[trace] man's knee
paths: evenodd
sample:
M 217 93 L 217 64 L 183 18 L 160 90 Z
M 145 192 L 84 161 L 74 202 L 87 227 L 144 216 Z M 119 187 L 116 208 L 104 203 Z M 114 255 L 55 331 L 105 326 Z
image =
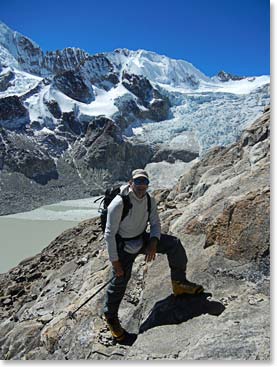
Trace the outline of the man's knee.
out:
M 178 247 L 183 247 L 181 241 L 176 237 L 171 235 L 163 234 L 162 233 L 161 238 L 159 244 L 160 247 L 163 251 L 163 249 L 170 250 L 174 250 Z

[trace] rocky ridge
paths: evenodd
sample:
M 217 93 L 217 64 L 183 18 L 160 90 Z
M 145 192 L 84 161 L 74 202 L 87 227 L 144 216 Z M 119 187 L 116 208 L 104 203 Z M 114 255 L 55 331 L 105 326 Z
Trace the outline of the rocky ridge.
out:
M 226 82 L 230 80 L 236 81 L 237 80 L 241 80 L 245 78 L 245 76 L 241 76 L 233 75 L 222 70 L 223 71 L 220 71 L 217 75 L 218 79 L 224 82 Z
M 204 295 L 175 298 L 171 293 L 169 273 L 165 257 L 160 254 L 152 264 L 146 265 L 140 255 L 137 259 L 120 312 L 122 323 L 129 331 L 138 333 L 138 338 L 132 346 L 117 345 L 113 344 L 101 315 L 104 296 L 104 292 L 99 293 L 92 301 L 78 311 L 75 321 L 68 317 L 68 312 L 74 310 L 100 287 L 109 277 L 110 268 L 98 219 L 85 221 L 76 227 L 64 232 L 39 254 L 23 261 L 8 273 L 0 275 L 1 293 L 1 303 L 0 354 L 2 359 L 69 360 L 73 359 L 122 360 L 270 360 L 270 288 L 269 284 L 270 234 L 270 111 L 268 107 L 262 116 L 244 131 L 237 143 L 224 148 L 215 148 L 205 155 L 184 174 L 172 190 L 160 190 L 155 192 L 164 232 L 173 233 L 182 240 L 189 258 L 188 273 L 189 278 L 202 283 L 206 289 Z M 170 344 L 165 336 L 170 336 Z

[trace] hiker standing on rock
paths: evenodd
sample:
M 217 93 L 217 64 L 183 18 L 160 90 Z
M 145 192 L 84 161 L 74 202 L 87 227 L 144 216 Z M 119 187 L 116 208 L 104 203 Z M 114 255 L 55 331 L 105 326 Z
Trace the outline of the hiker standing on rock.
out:
M 114 339 L 119 342 L 122 342 L 128 334 L 122 327 L 118 318 L 118 313 L 119 307 L 125 293 L 126 287 L 131 275 L 132 267 L 134 261 L 138 254 L 145 254 L 145 262 L 153 261 L 158 253 L 166 254 L 170 268 L 173 292 L 175 296 L 183 294 L 198 294 L 203 292 L 203 287 L 187 280 L 186 275 L 187 255 L 179 239 L 173 236 L 165 234 L 161 234 L 161 227 L 155 199 L 147 193 L 149 182 L 148 173 L 142 169 L 137 169 L 132 172 L 132 177 L 128 185 L 120 187 L 120 194 L 115 197 L 108 207 L 107 220 L 104 237 L 107 245 L 109 257 L 112 264 L 114 278 L 109 285 L 106 294 L 106 299 L 104 307 L 104 315 L 108 326 Z M 150 224 L 150 233 L 146 232 L 148 221 Z

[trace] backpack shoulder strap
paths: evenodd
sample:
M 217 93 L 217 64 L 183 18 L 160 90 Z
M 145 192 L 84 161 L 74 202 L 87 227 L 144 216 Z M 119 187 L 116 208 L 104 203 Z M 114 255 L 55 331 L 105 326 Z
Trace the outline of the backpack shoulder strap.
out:
M 148 222 L 150 218 L 151 208 L 151 198 L 148 192 L 146 193 L 147 197 L 147 203 L 148 217 Z
M 122 214 L 121 221 L 128 215 L 129 211 L 132 207 L 132 204 L 130 200 L 129 195 L 123 195 L 119 194 L 117 195 L 121 196 L 123 203 L 123 209 Z

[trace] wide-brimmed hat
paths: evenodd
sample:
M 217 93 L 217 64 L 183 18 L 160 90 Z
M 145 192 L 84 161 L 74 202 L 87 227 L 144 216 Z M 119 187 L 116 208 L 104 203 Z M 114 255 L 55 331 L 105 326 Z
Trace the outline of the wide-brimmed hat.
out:
M 149 177 L 148 174 L 145 170 L 141 169 L 137 169 L 133 171 L 132 174 L 132 179 L 135 179 L 141 177 L 147 178 L 149 181 Z

